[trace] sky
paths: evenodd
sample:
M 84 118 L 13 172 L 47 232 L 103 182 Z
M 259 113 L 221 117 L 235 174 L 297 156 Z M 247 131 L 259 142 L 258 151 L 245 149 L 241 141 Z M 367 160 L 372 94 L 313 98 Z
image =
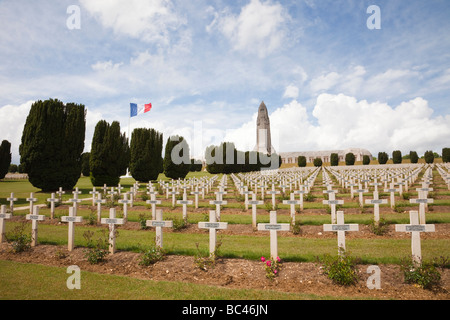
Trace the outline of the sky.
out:
M 333 150 L 351 148 L 365 148 L 375 156 L 382 151 L 391 154 L 394 149 L 406 154 L 412 150 L 421 155 L 429 149 L 441 154 L 443 147 L 450 147 L 450 4 L 449 0 L 411 1 L 347 0 L 343 1 L 313 0 L 190 0 L 69 0 L 0 0 L 0 139 L 12 142 L 13 163 L 20 163 L 19 148 L 24 123 L 33 102 L 50 98 L 83 104 L 87 108 L 85 150 L 89 152 L 95 125 L 99 120 L 118 121 L 126 134 L 136 128 L 153 128 L 161 132 L 166 140 L 172 135 L 182 135 L 188 140 L 192 157 L 202 158 L 208 145 L 232 141 L 240 151 L 252 150 L 256 142 L 256 114 L 262 100 L 267 106 L 271 122 L 272 142 L 277 152 Z M 129 119 L 130 103 L 153 103 L 152 111 Z

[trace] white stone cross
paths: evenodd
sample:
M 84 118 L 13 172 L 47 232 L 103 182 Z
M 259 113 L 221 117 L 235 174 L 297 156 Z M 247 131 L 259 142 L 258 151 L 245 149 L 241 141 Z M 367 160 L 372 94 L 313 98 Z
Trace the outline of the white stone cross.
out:
M 59 199 L 57 198 L 55 198 L 55 193 L 51 193 L 51 197 L 46 199 L 48 200 L 46 201 L 50 202 L 50 207 L 51 219 L 54 219 L 55 211 L 55 202 L 59 202 Z
M 34 194 L 32 191 L 29 198 L 26 198 L 26 201 L 29 201 L 30 205 L 30 214 L 34 213 L 34 203 L 38 201 L 38 199 L 36 198 L 34 198 Z
M 198 228 L 205 229 L 209 229 L 210 239 L 209 244 L 209 248 L 210 254 L 212 257 L 215 253 L 216 247 L 216 231 L 219 230 L 227 229 L 227 223 L 225 222 L 217 222 L 216 216 L 216 212 L 214 210 L 210 210 L 209 215 L 209 222 L 199 222 L 198 224 Z
M 90 193 L 88 194 L 92 194 L 92 206 L 96 205 L 95 204 L 95 198 L 97 197 L 95 197 L 98 192 L 97 190 L 96 192 L 96 187 L 93 187 L 93 190 L 88 192 Z
M 213 200 L 208 203 L 211 204 L 216 205 L 216 215 L 218 220 L 220 221 L 220 206 L 222 205 L 226 205 L 227 203 L 227 201 L 225 200 L 221 200 L 221 195 L 220 193 L 216 193 L 216 200 Z
M 156 200 L 156 195 L 155 197 L 156 192 L 150 192 L 151 199 L 146 201 L 147 204 L 151 204 L 152 208 L 152 219 L 155 220 L 156 218 L 156 206 L 157 204 L 161 204 L 161 200 Z
M 101 221 L 102 224 L 108 224 L 109 226 L 109 252 L 112 254 L 116 253 L 115 252 L 115 241 L 116 237 L 115 230 L 115 225 L 123 225 L 124 223 L 124 219 L 120 219 L 116 218 L 116 209 L 111 207 L 110 211 L 109 218 L 102 218 Z
M 101 205 L 104 203 L 106 203 L 106 199 L 102 199 L 102 194 L 100 193 L 97 194 L 97 199 L 94 201 L 97 205 L 97 222 L 101 222 Z
M 425 208 L 426 204 L 430 203 L 434 203 L 434 199 L 430 198 L 420 198 L 416 199 L 410 199 L 410 203 L 418 203 L 419 205 L 419 216 L 420 224 L 424 224 L 426 223 L 425 212 Z
M 277 231 L 289 231 L 290 229 L 290 224 L 282 223 L 277 223 L 277 212 L 275 211 L 270 211 L 270 222 L 269 224 L 261 223 L 258 224 L 258 230 L 261 231 L 270 231 L 270 251 L 271 259 L 276 259 L 278 256 L 278 250 Z
M 381 186 L 382 184 L 377 182 L 377 177 L 375 177 L 374 182 L 369 184 L 369 185 L 374 186 L 374 191 L 378 192 L 378 186 Z
M 378 191 L 374 191 L 373 194 L 374 199 L 368 199 L 364 202 L 367 204 L 373 204 L 374 206 L 374 218 L 375 224 L 379 225 L 380 217 L 379 205 L 382 204 L 387 204 L 387 199 L 379 199 L 378 195 Z
M 105 183 L 103 187 L 100 188 L 103 190 L 103 194 L 106 195 L 107 194 L 107 190 L 108 188 L 106 184 Z
M 389 189 L 384 189 L 384 192 L 389 192 L 390 194 L 390 205 L 392 209 L 395 205 L 395 192 L 398 192 L 399 190 L 395 188 L 393 183 L 391 183 Z
M 250 191 L 248 191 L 248 186 L 245 186 L 243 192 L 242 190 L 242 194 L 244 194 L 245 198 L 245 210 L 248 210 L 248 195 L 253 193 Z
M 300 186 L 300 190 L 297 190 L 292 193 L 297 194 L 299 194 L 300 206 L 300 210 L 303 211 L 303 195 L 307 193 L 307 191 L 306 190 L 302 190 L 303 188 L 304 187 Z
M 65 191 L 62 190 L 62 187 L 59 187 L 59 190 L 55 193 L 58 194 L 59 199 L 62 204 L 62 195 L 65 194 Z
M 256 222 L 257 220 L 257 205 L 260 205 L 264 204 L 264 201 L 260 200 L 256 200 L 256 193 L 252 193 L 252 199 L 251 201 L 247 201 L 247 206 L 248 204 L 252 205 L 252 224 L 253 228 L 256 228 L 257 226 Z
M 338 211 L 337 214 L 337 224 L 324 224 L 323 227 L 323 231 L 330 231 L 337 232 L 338 236 L 338 253 L 340 256 L 344 253 L 346 249 L 345 240 L 345 232 L 348 231 L 359 231 L 359 225 L 357 224 L 345 224 L 344 221 L 344 212 L 342 211 Z
M 287 204 L 290 205 L 291 224 L 294 225 L 295 223 L 295 205 L 300 204 L 300 202 L 299 200 L 295 200 L 295 196 L 294 193 L 291 193 L 290 196 L 290 200 L 283 200 L 283 204 Z
M 74 213 L 76 217 L 77 214 L 77 204 L 82 202 L 82 200 L 78 198 L 78 194 L 82 194 L 80 193 L 82 192 L 78 191 L 78 187 L 77 186 L 74 192 L 73 191 L 74 197 L 74 198 L 68 200 L 68 201 L 73 203 Z
M 33 214 L 30 214 L 26 215 L 26 219 L 28 220 L 32 220 L 32 239 L 31 246 L 33 246 L 33 247 L 37 245 L 38 229 L 38 221 L 43 221 L 45 220 L 45 216 L 43 215 L 39 215 L 39 207 L 34 207 L 33 210 Z
M 400 178 L 398 178 L 398 182 L 394 184 L 399 186 L 399 195 L 402 196 L 403 191 L 403 187 L 404 183 L 402 182 Z
M 75 222 L 80 223 L 84 220 L 81 216 L 77 216 L 75 215 L 75 211 L 73 207 L 69 207 L 69 216 L 65 216 L 61 217 L 61 221 L 63 222 L 67 222 L 69 223 L 68 230 L 68 251 L 73 251 L 74 247 L 74 224 Z
M 156 235 L 155 242 L 156 246 L 160 247 L 161 249 L 163 246 L 163 237 L 162 228 L 165 227 L 173 227 L 173 221 L 163 221 L 163 213 L 162 209 L 158 209 L 157 211 L 156 209 L 156 219 L 152 220 L 147 220 L 146 222 L 146 226 L 151 227 L 155 227 L 156 229 Z
M 361 207 L 363 207 L 364 206 L 363 193 L 368 192 L 368 190 L 361 187 L 361 183 L 359 183 L 359 186 L 357 190 L 354 191 L 358 193 L 359 193 L 359 202 Z
M 172 207 L 175 207 L 175 196 L 179 194 L 179 192 L 175 191 L 175 189 L 173 186 L 172 191 L 168 192 L 167 193 L 167 194 L 171 194 L 172 196 Z
M 335 199 L 335 195 L 336 191 L 334 190 L 326 190 L 322 192 L 324 193 L 328 193 L 329 197 L 329 200 L 322 200 L 323 204 L 327 204 L 331 206 L 331 218 L 332 224 L 335 224 L 336 222 L 336 205 L 339 204 L 339 205 L 344 204 L 344 201 L 342 200 L 337 200 Z
M 191 194 L 195 195 L 195 208 L 198 209 L 198 197 L 200 193 L 201 195 L 201 192 L 197 190 L 199 190 L 199 187 L 197 186 L 196 185 L 195 189 L 196 190 L 190 193 Z
M 134 199 L 136 192 L 137 188 L 132 186 L 131 188 L 130 186 L 130 191 L 126 192 L 126 193 L 129 197 L 130 204 L 130 208 L 133 208 L 134 204 Z
M 118 184 L 118 187 L 116 187 L 119 197 L 121 194 L 121 190 L 125 188 L 120 185 L 122 184 Z
M 187 205 L 190 205 L 194 203 L 190 200 L 187 200 L 187 195 L 185 191 L 183 194 L 183 200 L 179 200 L 178 199 L 177 204 L 181 204 L 183 207 L 183 211 L 182 209 L 183 214 L 183 218 L 186 222 L 187 220 Z
M 128 200 L 128 196 L 127 193 L 124 193 L 123 195 L 124 199 L 119 200 L 118 202 L 122 204 L 123 204 L 123 217 L 126 222 L 127 219 L 127 205 L 131 203 L 131 200 Z
M 412 255 L 413 261 L 416 265 L 420 265 L 422 258 L 421 251 L 421 247 L 420 232 L 435 232 L 435 228 L 434 224 L 426 225 L 428 224 L 419 224 L 419 219 L 417 211 L 410 211 L 410 224 L 395 224 L 395 232 L 411 232 L 411 241 Z
M 9 198 L 5 199 L 10 202 L 10 211 L 12 215 L 14 211 L 14 202 L 18 200 L 18 199 L 14 197 L 14 193 L 11 193 Z
M 110 194 L 111 200 L 113 203 L 114 199 L 114 195 L 118 193 L 114 190 L 114 187 L 111 187 L 110 191 L 108 191 L 108 194 Z
M 0 243 L 4 242 L 5 238 L 5 219 L 11 219 L 12 215 L 6 213 L 6 205 L 1 205 L 0 214 Z
M 280 191 L 276 191 L 275 188 L 274 184 L 272 184 L 272 188 L 271 191 L 267 191 L 267 194 L 271 194 L 272 196 L 272 208 L 274 211 L 276 206 L 275 199 L 276 194 L 280 194 Z

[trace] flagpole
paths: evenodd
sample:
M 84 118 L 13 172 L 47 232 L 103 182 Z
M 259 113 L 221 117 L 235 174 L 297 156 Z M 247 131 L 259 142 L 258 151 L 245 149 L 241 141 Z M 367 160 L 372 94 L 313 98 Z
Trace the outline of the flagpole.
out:
M 130 105 L 129 120 L 128 127 L 128 131 L 129 147 L 131 147 L 131 142 L 130 131 L 131 115 L 131 107 Z M 129 167 L 129 165 L 127 169 L 126 176 L 128 177 L 130 176 Z

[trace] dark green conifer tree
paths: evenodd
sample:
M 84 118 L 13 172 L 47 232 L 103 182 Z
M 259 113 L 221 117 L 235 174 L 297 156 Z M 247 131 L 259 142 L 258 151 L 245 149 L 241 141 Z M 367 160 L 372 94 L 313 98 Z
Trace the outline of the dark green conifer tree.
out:
M 11 162 L 11 144 L 8 140 L 3 140 L 0 146 L 0 179 L 2 179 L 5 177 L 9 170 Z
M 130 160 L 130 150 L 126 136 L 120 132 L 120 125 L 117 121 L 113 121 L 111 125 L 104 120 L 102 120 L 97 123 L 94 133 L 92 143 L 90 161 L 91 181 L 94 186 L 102 186 L 105 184 L 108 186 L 114 186 L 118 185 L 121 175 L 125 174 Z
M 165 154 L 163 166 L 164 168 L 164 174 L 168 177 L 173 179 L 177 179 L 179 178 L 184 179 L 189 172 L 191 161 L 190 163 L 189 147 L 186 141 L 183 137 L 179 136 L 171 136 L 167 141 L 165 148 Z
M 133 131 L 131 139 L 130 150 L 131 155 L 130 162 L 130 172 L 134 179 L 141 182 L 147 182 L 151 180 L 157 180 L 159 173 L 161 173 L 162 162 L 163 134 L 153 129 L 138 128 Z
M 43 101 L 38 101 L 32 104 L 30 111 L 25 124 L 19 149 L 23 171 L 28 173 L 29 180 L 32 185 L 45 191 L 54 191 L 61 187 L 69 191 L 75 186 L 81 174 L 81 155 L 84 149 L 85 129 L 85 119 L 86 113 L 84 105 L 72 103 L 65 104 L 58 100 L 50 99 Z

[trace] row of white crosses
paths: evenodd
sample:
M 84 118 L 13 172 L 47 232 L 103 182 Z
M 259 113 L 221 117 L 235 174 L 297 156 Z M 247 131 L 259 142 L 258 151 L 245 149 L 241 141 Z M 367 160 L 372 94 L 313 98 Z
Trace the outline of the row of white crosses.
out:
M 385 182 L 384 183 L 384 192 L 390 192 L 390 203 L 391 207 L 395 207 L 395 192 L 398 192 L 401 196 L 403 191 L 403 186 L 405 186 L 405 190 L 408 190 L 408 184 L 412 184 L 417 178 L 423 167 L 423 165 L 418 165 L 411 167 L 404 167 L 399 169 L 398 167 L 390 167 L 386 169 L 380 169 L 376 167 L 375 169 L 348 169 L 348 166 L 344 169 L 339 169 L 333 168 L 329 169 L 337 178 L 345 189 L 346 188 L 350 187 L 351 195 L 353 197 L 354 192 L 359 193 L 359 202 L 362 207 L 365 204 L 377 204 L 385 203 L 385 201 L 378 199 L 378 187 L 383 185 L 383 184 L 377 181 Z M 369 202 L 363 200 L 363 194 L 369 192 L 368 187 L 373 186 L 374 199 Z M 356 186 L 358 186 L 357 191 L 352 188 Z M 388 183 L 390 180 L 390 188 L 388 188 Z M 398 189 L 394 187 L 398 185 Z M 364 188 L 362 185 L 364 182 Z
M 450 190 L 450 164 L 448 163 L 440 163 L 435 165 L 439 174 L 446 184 L 447 184 L 448 190 Z

